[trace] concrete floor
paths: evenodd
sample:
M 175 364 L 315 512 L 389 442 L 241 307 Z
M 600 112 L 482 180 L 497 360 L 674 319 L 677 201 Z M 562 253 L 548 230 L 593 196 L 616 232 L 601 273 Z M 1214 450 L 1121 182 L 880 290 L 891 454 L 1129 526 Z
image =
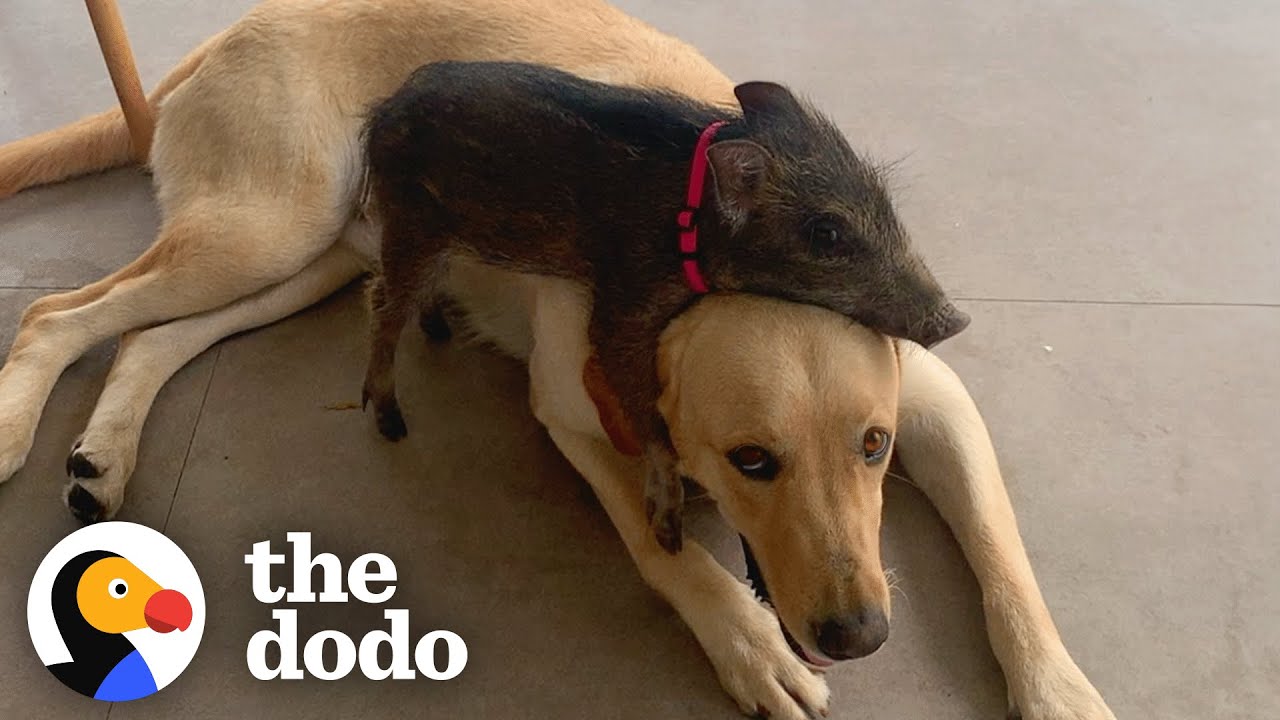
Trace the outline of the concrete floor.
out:
M 1273 720 L 1280 716 L 1280 281 L 1280 5 L 1262 0 L 1017 2 L 625 0 L 622 6 L 699 46 L 732 77 L 782 79 L 808 92 L 840 122 L 856 145 L 883 159 L 900 158 L 900 211 L 940 277 L 974 316 L 972 328 L 940 350 L 970 386 L 990 425 L 1040 582 L 1069 648 L 1121 718 Z M 358 293 L 350 290 L 283 323 L 221 343 L 179 373 L 156 402 L 122 518 L 162 529 L 187 550 L 203 577 L 210 613 L 202 649 L 176 685 L 147 700 L 112 707 L 77 698 L 41 667 L 25 635 L 25 592 L 39 559 L 76 524 L 59 503 L 64 456 L 87 418 L 114 350 L 100 347 L 68 370 L 50 401 L 27 467 L 0 490 L 1 557 L 0 717 L 222 718 L 226 717 L 731 718 L 737 715 L 689 633 L 640 581 L 599 507 L 528 414 L 521 367 L 476 348 L 407 346 L 419 378 L 401 396 L 416 432 L 395 448 L 381 443 L 362 414 L 325 407 L 359 399 L 364 319 Z M 472 661 L 460 679 L 446 683 L 260 683 L 244 669 L 246 639 L 270 623 L 268 608 L 252 601 L 243 555 L 256 540 L 283 541 L 286 530 L 313 530 L 318 551 L 387 553 L 401 569 L 394 606 L 411 608 L 415 634 L 446 627 L 468 639 Z M 1004 684 L 983 634 L 977 589 L 949 533 L 921 496 L 896 483 L 887 489 L 885 556 L 902 578 L 891 641 L 879 654 L 830 672 L 835 718 L 1003 718 Z M 124 169 L 0 202 L 0 346 L 6 348 L 23 307 L 42 294 L 92 281 L 136 256 L 149 243 L 157 221 L 146 178 Z M 0 143 L 51 127 L 112 103 L 113 96 L 80 4 L 8 0 L 0 17 Z M 251 2 L 121 1 L 147 86 L 198 41 L 235 19 Z M 381 608 L 351 605 L 304 611 L 303 630 L 335 627 L 358 635 L 381 624 Z M 702 518 L 728 563 L 737 562 L 731 536 Z

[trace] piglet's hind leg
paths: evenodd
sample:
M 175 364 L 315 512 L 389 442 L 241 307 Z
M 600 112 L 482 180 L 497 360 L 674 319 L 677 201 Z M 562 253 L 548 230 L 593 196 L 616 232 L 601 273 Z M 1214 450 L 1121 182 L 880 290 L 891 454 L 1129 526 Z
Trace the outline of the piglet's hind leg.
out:
M 367 408 L 372 401 L 378 430 L 388 440 L 397 441 L 407 435 L 407 429 L 396 398 L 394 370 L 396 347 L 403 328 L 415 305 L 401 294 L 388 289 L 386 276 L 374 278 L 370 288 L 370 305 L 372 313 L 370 348 L 370 358 L 362 394 L 362 406 Z

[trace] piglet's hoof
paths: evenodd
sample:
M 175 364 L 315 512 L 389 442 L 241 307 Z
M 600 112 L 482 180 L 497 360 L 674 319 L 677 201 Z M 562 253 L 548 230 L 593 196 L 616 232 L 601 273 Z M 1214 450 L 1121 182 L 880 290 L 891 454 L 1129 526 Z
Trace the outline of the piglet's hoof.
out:
M 407 426 L 398 407 L 392 406 L 385 408 L 376 408 L 375 413 L 377 425 L 380 432 L 386 439 L 393 442 L 398 441 L 407 435 Z
M 669 554 L 674 555 L 680 553 L 683 547 L 682 514 L 679 508 L 675 509 L 659 509 L 653 500 L 649 499 L 646 502 L 646 513 L 656 540 L 659 546 Z
M 442 310 L 439 307 L 422 311 L 419 317 L 419 326 L 429 341 L 436 343 L 443 343 L 449 341 L 452 337 L 452 330 Z
M 683 547 L 683 537 L 681 515 L 679 511 L 668 511 L 655 517 L 654 530 L 659 545 L 669 554 L 674 555 L 680 553 Z
M 407 428 L 397 402 L 394 395 L 387 399 L 374 399 L 367 386 L 362 393 L 361 407 L 366 410 L 372 399 L 374 405 L 375 419 L 379 432 L 388 440 L 394 442 L 404 438 L 407 434 Z

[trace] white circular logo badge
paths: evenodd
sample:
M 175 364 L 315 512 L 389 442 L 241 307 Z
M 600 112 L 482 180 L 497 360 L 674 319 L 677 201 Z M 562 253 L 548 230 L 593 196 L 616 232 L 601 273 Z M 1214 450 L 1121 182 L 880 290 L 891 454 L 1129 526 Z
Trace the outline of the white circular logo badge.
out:
M 33 643 L 42 662 L 64 684 L 82 694 L 103 701 L 125 701 L 146 697 L 169 685 L 188 666 L 200 643 L 206 615 L 203 589 L 194 567 L 180 548 L 160 532 L 129 522 L 106 522 L 84 527 L 60 541 L 43 559 L 33 579 L 28 599 L 28 624 Z

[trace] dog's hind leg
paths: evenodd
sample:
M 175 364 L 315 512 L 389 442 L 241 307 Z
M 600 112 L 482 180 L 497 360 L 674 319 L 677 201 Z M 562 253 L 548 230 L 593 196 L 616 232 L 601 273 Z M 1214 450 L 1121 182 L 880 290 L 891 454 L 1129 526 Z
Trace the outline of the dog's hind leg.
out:
M 1114 715 L 1068 653 L 1061 640 L 1037 584 L 1025 551 L 988 433 L 975 404 L 959 379 L 939 358 L 911 343 L 900 341 L 902 374 L 897 452 L 912 482 L 924 492 L 951 528 L 969 562 L 981 587 L 990 642 L 1005 674 L 1010 693 L 1012 715 L 1037 720 L 1114 720 Z
M 83 434 L 70 452 L 66 467 L 69 478 L 64 497 L 69 508 L 83 523 L 113 518 L 123 502 L 125 488 L 134 467 L 143 426 L 156 395 L 171 376 L 201 352 L 227 336 L 278 321 L 317 302 L 356 278 L 364 270 L 360 257 L 342 245 L 335 245 L 296 275 L 224 307 L 124 335 L 104 389 Z
M 264 208 L 260 200 L 256 205 L 221 207 L 200 213 L 180 214 L 164 223 L 157 242 L 132 264 L 81 290 L 43 299 L 33 304 L 24 315 L 4 367 L 0 371 L 0 481 L 8 479 L 25 461 L 47 398 L 62 371 L 95 344 L 126 332 L 219 307 L 294 275 L 320 254 L 340 232 L 343 217 L 337 210 L 307 213 L 286 203 Z

